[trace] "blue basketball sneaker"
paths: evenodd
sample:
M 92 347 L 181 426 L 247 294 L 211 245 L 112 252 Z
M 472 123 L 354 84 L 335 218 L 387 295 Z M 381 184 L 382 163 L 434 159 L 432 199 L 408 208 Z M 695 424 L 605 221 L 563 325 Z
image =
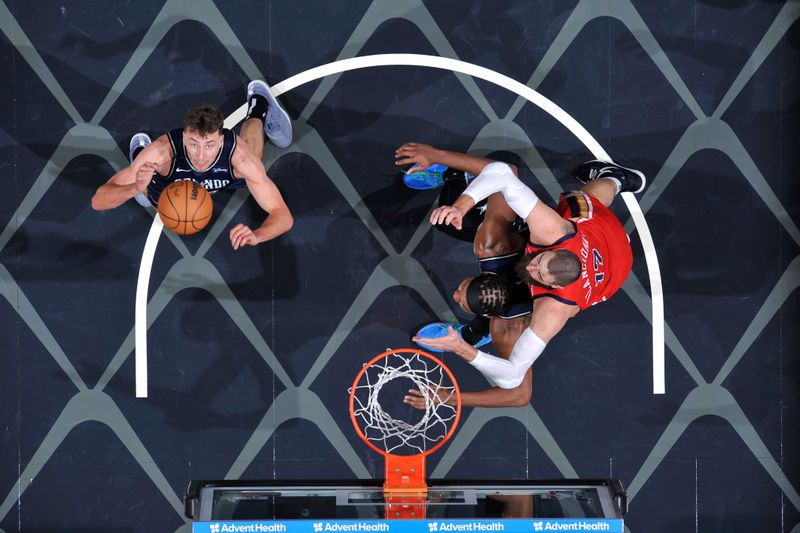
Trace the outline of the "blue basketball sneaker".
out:
M 448 322 L 436 322 L 425 325 L 416 333 L 416 337 L 432 339 L 446 336 L 448 332 L 448 326 L 452 326 L 462 336 L 462 330 L 466 324 L 452 324 Z M 488 334 L 472 345 L 477 349 L 491 342 L 491 335 Z M 427 350 L 437 353 L 442 353 L 442 350 L 428 346 L 420 342 L 416 342 L 421 346 Z
M 419 190 L 429 190 L 438 188 L 444 185 L 445 181 L 452 179 L 464 179 L 469 183 L 474 177 L 473 175 L 441 164 L 434 164 L 426 168 L 415 172 L 404 174 L 404 182 L 408 188 Z
M 420 190 L 429 190 L 441 187 L 444 183 L 444 173 L 448 167 L 440 164 L 434 164 L 427 168 L 410 173 L 406 173 L 403 178 L 405 185 L 411 189 Z

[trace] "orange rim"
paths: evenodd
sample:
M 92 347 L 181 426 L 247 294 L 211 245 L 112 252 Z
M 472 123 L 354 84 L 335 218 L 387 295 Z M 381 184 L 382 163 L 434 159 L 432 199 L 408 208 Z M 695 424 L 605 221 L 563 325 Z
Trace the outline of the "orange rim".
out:
M 448 441 L 454 433 L 460 419 L 461 407 L 461 399 L 459 386 L 454 376 L 448 367 L 439 359 L 422 350 L 418 350 L 407 348 L 402 348 L 387 351 L 372 358 L 371 360 L 364 364 L 354 380 L 351 388 L 349 401 L 350 419 L 359 437 L 373 450 L 385 456 L 407 457 L 393 454 L 379 448 L 370 441 L 363 432 L 357 422 L 354 409 L 354 401 L 356 389 L 359 382 L 368 369 L 376 362 L 393 354 L 404 353 L 418 354 L 431 360 L 441 367 L 452 382 L 455 396 L 456 396 L 455 417 L 452 425 L 442 440 L 432 447 L 419 454 L 412 454 L 426 456 L 432 454 Z

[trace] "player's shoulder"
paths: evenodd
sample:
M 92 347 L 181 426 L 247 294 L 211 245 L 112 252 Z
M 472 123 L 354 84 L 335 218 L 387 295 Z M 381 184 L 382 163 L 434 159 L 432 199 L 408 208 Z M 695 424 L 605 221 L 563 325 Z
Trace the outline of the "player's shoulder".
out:
M 136 158 L 134 165 L 146 161 L 152 162 L 160 165 L 170 163 L 174 156 L 172 146 L 166 134 L 163 134 L 155 139 L 148 145 L 144 147 Z
M 578 305 L 567 303 L 556 298 L 544 295 L 535 299 L 533 303 L 533 308 L 535 313 L 540 314 L 551 315 L 555 317 L 563 317 L 568 318 L 575 315 L 580 311 L 580 307 Z
M 145 147 L 143 151 L 147 151 L 153 153 L 168 153 L 171 157 L 172 151 L 172 145 L 170 139 L 166 133 L 159 136 L 153 140 L 151 144 Z
M 534 300 L 533 308 L 533 312 L 531 316 L 531 326 L 534 331 L 543 341 L 548 342 L 560 331 L 570 318 L 576 315 L 580 310 L 577 305 L 572 305 L 561 302 L 549 297 L 542 297 Z

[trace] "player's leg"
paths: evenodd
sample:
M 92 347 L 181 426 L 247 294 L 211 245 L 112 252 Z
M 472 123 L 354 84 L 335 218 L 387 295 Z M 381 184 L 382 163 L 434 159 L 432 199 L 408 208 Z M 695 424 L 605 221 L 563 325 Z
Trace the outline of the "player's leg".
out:
M 517 253 L 524 245 L 525 239 L 514 231 L 515 226 L 521 222 L 500 193 L 495 193 L 487 199 L 485 211 L 481 215 L 478 210 L 474 214 L 476 220 L 468 221 L 465 216 L 464 228 L 474 228 L 476 222 L 480 219 L 480 224 L 474 233 L 473 248 L 476 256 L 480 262 L 482 272 L 491 272 L 508 280 L 509 271 L 513 276 L 513 268 L 518 258 Z M 458 323 L 455 327 L 464 340 L 475 347 L 479 347 L 493 341 L 490 332 L 490 317 L 479 315 L 467 323 Z M 438 322 L 426 326 L 418 331 L 416 337 L 429 338 L 436 338 L 446 334 L 448 323 Z M 449 205 L 463 192 L 464 186 L 446 188 L 440 197 L 440 204 Z
M 466 242 L 473 243 L 479 227 L 483 220 L 486 202 L 480 202 L 469 211 L 462 219 L 462 227 L 459 231 L 451 225 L 439 224 L 433 227 L 438 230 L 456 239 Z M 463 192 L 473 177 L 469 173 L 445 167 L 442 173 L 442 181 L 443 185 L 439 195 L 438 206 L 452 205 Z
M 512 230 L 518 218 L 500 193 L 495 193 L 488 198 L 486 210 L 483 216 L 483 220 L 476 233 L 473 245 L 475 255 L 481 262 L 481 270 L 486 271 L 485 265 L 492 265 L 487 271 L 495 271 L 494 266 L 503 267 L 503 257 L 518 251 L 524 244 L 524 240 L 519 234 L 514 234 Z M 483 345 L 493 338 L 490 334 L 490 321 L 488 317 L 478 316 L 461 328 L 460 332 L 465 341 L 475 346 Z M 512 264 L 516 261 L 516 257 L 508 259 Z M 502 272 L 495 272 L 502 275 Z
M 482 222 L 477 231 L 473 243 L 474 253 L 479 259 L 502 256 L 519 250 L 524 244 L 524 239 L 518 234 L 513 231 L 515 224 L 519 223 L 519 219 L 503 197 L 501 193 L 493 193 L 487 200 L 487 205 Z
M 263 160 L 263 155 L 265 139 L 265 135 L 263 129 L 263 122 L 258 118 L 246 118 L 240 129 L 239 135 L 244 142 L 252 151 L 259 160 Z
M 598 160 L 593 160 L 582 164 L 573 169 L 572 174 L 585 185 L 579 190 L 599 200 L 604 206 L 608 207 L 619 192 L 628 192 L 639 193 L 645 188 L 646 178 L 641 171 Z
M 131 139 L 129 146 L 129 159 L 131 164 L 142 149 L 151 144 L 151 138 L 145 133 L 136 133 Z M 152 204 L 148 198 L 144 193 L 137 193 L 134 197 L 137 202 L 144 207 L 150 207 Z
M 475 255 L 481 262 L 482 271 L 485 264 L 495 265 L 496 261 L 482 261 L 517 252 L 524 244 L 524 239 L 511 231 L 513 227 L 519 221 L 500 193 L 495 193 L 468 212 L 462 220 L 462 230 L 457 230 L 447 225 L 436 225 L 437 229 L 457 239 L 472 242 Z M 434 165 L 425 170 L 426 175 L 409 180 L 408 174 L 404 179 L 409 187 L 420 189 L 438 187 L 441 182 L 442 188 L 439 198 L 439 205 L 452 205 L 463 192 L 473 177 L 465 172 Z M 491 342 L 489 317 L 478 315 L 471 322 L 453 325 L 466 341 L 477 348 Z M 418 331 L 416 336 L 424 338 L 434 338 L 447 334 L 447 322 L 437 322 L 425 326 Z M 430 186 L 421 186 L 425 179 Z
M 485 218 L 487 202 L 482 202 L 468 212 L 462 220 L 462 229 L 458 230 L 448 225 L 440 225 L 434 226 L 439 230 L 460 240 L 471 242 L 475 248 L 477 242 L 483 243 L 488 240 L 487 231 L 483 231 L 484 236 L 479 239 Z M 453 169 L 445 169 L 444 174 L 444 185 L 439 197 L 439 206 L 453 204 L 466 188 L 473 176 L 467 173 Z M 476 347 L 480 347 L 490 342 L 491 338 L 489 334 L 489 317 L 478 315 L 468 323 L 460 323 L 456 325 L 456 329 L 468 343 Z M 422 337 L 429 336 L 438 336 L 437 333 L 446 334 L 446 323 L 436 323 L 427 326 L 419 331 L 417 335 Z M 487 256 L 480 255 L 475 254 L 479 258 Z
M 580 188 L 580 191 L 600 201 L 604 206 L 609 207 L 618 193 L 618 188 L 616 184 L 609 179 L 605 179 L 601 178 L 590 182 Z
M 464 172 L 441 165 L 433 165 L 424 170 L 404 175 L 404 182 L 410 188 L 420 190 L 441 188 L 438 200 L 438 205 L 452 205 L 463 192 L 474 176 Z M 482 346 L 491 341 L 489 334 L 489 319 L 478 315 L 472 322 L 464 324 L 451 324 L 447 322 L 436 322 L 427 324 L 418 330 L 414 336 L 425 338 L 436 338 L 446 335 L 448 326 L 452 325 L 469 343 L 476 347 Z M 483 220 L 484 209 L 486 201 L 478 204 L 465 215 L 462 220 L 462 230 L 457 230 L 449 225 L 435 225 L 436 229 L 456 239 L 470 243 L 474 243 L 477 232 Z M 423 348 L 435 352 L 442 351 L 419 343 Z
M 280 148 L 287 148 L 292 142 L 292 124 L 289 116 L 272 95 L 270 90 L 266 83 L 260 80 L 252 80 L 248 86 L 247 91 L 248 111 L 240 130 L 240 135 L 243 140 L 260 160 L 263 156 L 265 136 L 276 146 Z

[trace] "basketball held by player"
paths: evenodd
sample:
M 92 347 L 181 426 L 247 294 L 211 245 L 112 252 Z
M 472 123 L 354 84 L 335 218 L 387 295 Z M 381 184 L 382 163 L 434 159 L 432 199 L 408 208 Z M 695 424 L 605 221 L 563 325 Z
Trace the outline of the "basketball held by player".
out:
M 167 186 L 176 181 L 193 180 L 201 185 L 211 194 L 223 189 L 233 189 L 247 187 L 258 205 L 269 215 L 258 228 L 251 228 L 243 224 L 237 224 L 228 232 L 233 249 L 266 242 L 288 231 L 293 226 L 293 218 L 279 190 L 267 175 L 262 159 L 266 137 L 280 149 L 289 146 L 292 139 L 291 120 L 272 95 L 264 81 L 254 80 L 247 87 L 248 112 L 238 135 L 224 127 L 224 116 L 219 108 L 210 104 L 198 104 L 187 111 L 182 128 L 171 130 L 152 141 L 146 133 L 138 133 L 132 137 L 129 148 L 130 165 L 115 174 L 97 190 L 92 200 L 92 207 L 99 211 L 112 209 L 133 198 L 144 206 L 157 206 L 161 195 Z

